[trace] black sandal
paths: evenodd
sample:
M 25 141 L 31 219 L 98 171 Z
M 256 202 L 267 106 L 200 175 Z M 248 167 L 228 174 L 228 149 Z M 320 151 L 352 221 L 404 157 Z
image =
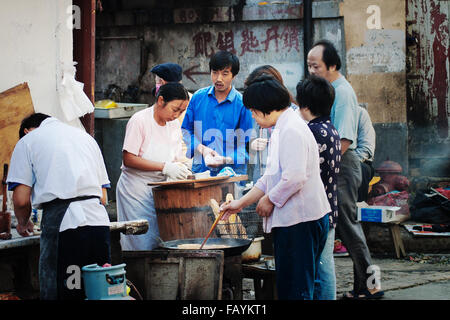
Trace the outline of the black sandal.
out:
M 360 299 L 359 296 L 355 296 L 354 291 L 355 290 L 351 290 L 351 291 L 344 293 L 343 298 L 345 300 L 356 300 Z
M 384 296 L 384 292 L 382 291 L 378 291 L 372 294 L 368 289 L 363 290 L 365 291 L 360 292 L 362 293 L 358 296 L 359 298 L 360 299 L 366 299 L 370 300 L 375 299 L 380 299 Z

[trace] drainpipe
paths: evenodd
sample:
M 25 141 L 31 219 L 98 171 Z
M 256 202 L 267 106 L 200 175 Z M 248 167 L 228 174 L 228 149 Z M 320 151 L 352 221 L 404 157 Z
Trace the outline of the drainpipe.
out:
M 310 50 L 312 46 L 313 31 L 312 10 L 312 0 L 303 0 L 303 14 L 304 48 L 304 70 L 305 78 L 309 73 L 308 74 L 307 62 L 307 55 Z

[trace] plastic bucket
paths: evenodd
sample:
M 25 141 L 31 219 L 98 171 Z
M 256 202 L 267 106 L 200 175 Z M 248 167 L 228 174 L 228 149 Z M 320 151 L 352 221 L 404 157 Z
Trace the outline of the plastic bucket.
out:
M 127 264 L 122 264 L 109 267 L 102 267 L 96 264 L 93 264 L 82 267 L 82 273 L 87 300 L 108 300 L 121 299 L 127 296 L 127 290 L 125 274 L 126 272 L 124 268 Z

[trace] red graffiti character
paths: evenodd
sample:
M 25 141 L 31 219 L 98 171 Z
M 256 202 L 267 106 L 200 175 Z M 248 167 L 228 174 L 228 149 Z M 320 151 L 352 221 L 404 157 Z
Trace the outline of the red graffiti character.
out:
M 261 44 L 262 42 L 265 46 L 265 49 L 263 49 L 267 52 L 269 48 L 270 43 L 272 40 L 275 41 L 276 52 L 278 52 L 278 38 L 279 40 L 278 26 L 274 26 L 266 30 L 266 40 L 262 41 Z
M 204 55 L 207 57 L 211 57 L 214 53 L 214 49 L 208 44 L 212 41 L 212 36 L 210 32 L 200 32 L 195 35 L 194 35 L 193 39 L 195 47 L 195 57 L 197 57 L 200 53 L 200 55 Z
M 223 32 L 219 32 L 218 35 L 216 46 L 219 50 L 223 50 L 228 51 L 236 55 L 236 51 L 234 47 L 234 36 L 233 31 L 230 30 L 230 31 L 222 33 Z
M 300 52 L 299 41 L 299 30 L 296 28 L 292 26 L 287 26 L 283 31 L 280 36 L 280 39 L 283 40 L 284 45 L 284 49 L 285 48 L 289 49 L 286 51 L 290 52 L 293 48 L 294 49 L 298 52 Z
M 254 36 L 253 31 L 248 31 L 250 30 L 246 29 L 241 33 L 242 37 L 241 48 L 242 50 L 240 54 L 240 56 L 247 52 L 260 52 L 260 50 L 255 48 L 258 48 L 259 44 L 259 40 Z

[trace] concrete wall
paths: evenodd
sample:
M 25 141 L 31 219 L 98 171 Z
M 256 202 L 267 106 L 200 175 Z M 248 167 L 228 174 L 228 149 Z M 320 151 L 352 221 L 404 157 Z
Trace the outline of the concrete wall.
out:
M 347 70 L 347 78 L 352 85 L 358 97 L 358 102 L 366 104 L 377 134 L 377 141 L 375 155 L 375 168 L 388 158 L 399 163 L 403 167 L 404 173 L 408 173 L 408 132 L 406 122 L 406 86 L 405 5 L 405 0 L 346 0 L 341 3 L 341 13 L 344 17 L 345 39 Z
M 46 113 L 64 120 L 60 107 L 58 89 L 59 84 L 62 78 L 62 70 L 63 64 L 72 65 L 72 33 L 71 24 L 72 0 L 3 0 L 0 4 L 0 38 L 2 42 L 0 57 L 0 68 L 2 76 L 0 78 L 0 92 L 24 82 L 28 83 L 36 112 Z M 76 126 L 82 127 L 80 122 L 77 118 L 72 124 Z

